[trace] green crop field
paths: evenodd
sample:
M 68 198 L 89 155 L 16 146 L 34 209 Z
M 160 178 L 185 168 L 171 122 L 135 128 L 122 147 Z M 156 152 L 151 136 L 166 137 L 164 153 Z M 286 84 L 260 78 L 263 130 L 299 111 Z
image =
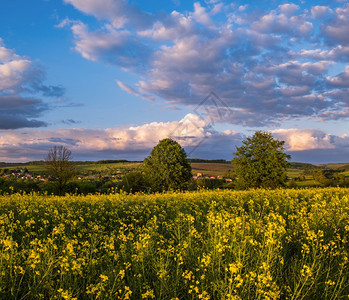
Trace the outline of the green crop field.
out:
M 136 162 L 122 162 L 118 163 L 106 163 L 108 164 L 92 163 L 86 164 L 78 163 L 75 165 L 78 171 L 83 172 L 94 171 L 104 173 L 112 172 L 118 170 L 131 169 L 135 169 L 139 168 L 142 163 Z
M 141 194 L 131 195 L 121 194 L 60 197 L 16 194 L 0 196 L 0 299 L 347 299 L 349 294 L 348 242 L 349 230 L 349 189 L 340 188 L 300 190 L 208 191 L 146 195 Z

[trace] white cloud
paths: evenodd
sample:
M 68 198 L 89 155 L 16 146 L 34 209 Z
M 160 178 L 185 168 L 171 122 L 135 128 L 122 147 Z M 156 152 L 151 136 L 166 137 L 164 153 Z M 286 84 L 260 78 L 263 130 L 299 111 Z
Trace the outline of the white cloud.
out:
M 292 4 L 283 4 L 285 5 L 280 5 L 278 10 L 272 10 L 267 14 L 263 15 L 260 19 L 254 22 L 251 26 L 252 29 L 258 32 L 287 34 L 297 37 L 306 37 L 312 32 L 313 28 L 312 23 L 306 21 L 305 15 L 296 15 L 295 12 L 300 8 L 296 5 Z
M 134 6 L 128 4 L 127 0 L 97 0 L 99 1 L 91 0 L 64 0 L 65 2 L 70 4 L 79 10 L 87 14 L 92 15 L 101 20 L 108 20 L 112 25 L 115 29 L 123 28 L 127 25 L 131 25 L 137 28 L 143 28 L 148 25 L 152 23 L 152 19 L 151 15 L 141 11 Z
M 195 32 L 195 27 L 194 29 L 195 24 L 193 20 L 190 16 L 185 16 L 177 11 L 173 11 L 168 17 L 161 21 L 156 21 L 152 27 L 152 28 L 142 31 L 138 31 L 138 35 L 142 37 L 149 37 L 156 41 L 162 41 L 167 40 L 174 41 L 185 37 Z
M 289 54 L 293 57 L 298 57 L 309 58 L 317 60 L 331 60 L 335 61 L 340 60 L 349 61 L 349 46 L 345 46 L 339 45 L 329 50 L 319 49 L 313 49 L 309 50 L 303 49 L 301 51 L 297 52 L 293 51 L 289 51 Z
M 1 37 L 0 40 L 0 63 L 5 63 L 11 61 L 19 60 L 21 59 L 20 56 L 16 55 L 13 50 L 9 49 L 6 48 L 2 39 Z
M 244 4 L 246 5 L 240 5 L 238 9 L 240 12 L 241 10 L 241 12 L 246 10 L 248 6 L 248 4 Z
M 161 139 L 169 137 L 177 140 L 191 157 L 218 159 L 216 158 L 232 159 L 235 146 L 240 146 L 244 136 L 236 131 L 229 129 L 219 132 L 211 130 L 208 125 L 207 121 L 195 114 L 188 114 L 181 121 L 163 122 L 153 122 L 141 125 L 118 128 L 96 129 L 85 129 L 81 128 L 50 130 L 31 129 L 18 131 L 0 131 L 0 161 L 24 161 L 45 159 L 48 149 L 55 145 L 64 145 L 72 151 L 74 159 L 79 160 L 88 159 L 92 160 L 105 159 L 125 159 L 142 160 Z M 302 161 L 311 162 L 317 161 L 313 156 L 319 156 L 319 150 L 322 156 L 320 161 L 344 161 L 349 151 L 349 135 L 345 134 L 340 136 L 330 135 L 322 131 L 313 129 L 294 129 L 283 129 L 273 130 L 272 134 L 278 139 L 286 141 L 286 151 Z
M 300 7 L 298 5 L 291 3 L 292 4 L 286 3 L 288 4 L 279 5 L 279 9 L 281 13 L 285 14 L 286 16 L 290 16 L 294 14 L 297 10 L 299 10 Z
M 7 90 L 9 90 L 17 88 L 22 84 L 24 79 L 25 79 L 25 71 L 27 71 L 32 65 L 32 64 L 29 60 L 19 59 L 17 60 L 13 60 L 6 63 L 0 64 L 0 91 Z
M 221 12 L 224 7 L 224 4 L 222 3 L 217 3 L 217 5 L 216 3 L 210 12 L 210 15 L 215 15 Z
M 332 9 L 326 6 L 321 6 L 317 5 L 319 6 L 313 6 L 311 9 L 311 16 L 316 19 L 321 19 L 325 17 L 327 15 L 331 14 L 333 12 Z
M 193 9 L 185 14 L 177 11 L 170 13 L 155 13 L 150 17 L 151 21 L 137 28 L 131 23 L 125 22 L 122 29 L 114 27 L 113 22 L 115 16 L 130 16 L 126 12 L 130 9 L 143 13 L 126 1 L 106 0 L 106 8 L 116 5 L 121 5 L 106 12 L 101 4 L 91 1 L 65 0 L 84 12 L 110 21 L 102 22 L 99 29 L 91 31 L 81 22 L 68 23 L 74 34 L 76 50 L 87 59 L 112 64 L 139 77 L 138 82 L 131 86 L 118 82 L 119 87 L 136 96 L 149 99 L 156 99 L 170 105 L 175 104 L 196 105 L 208 94 L 214 90 L 234 112 L 234 122 L 238 121 L 247 126 L 260 125 L 279 124 L 288 118 L 307 117 L 318 119 L 329 112 L 346 109 L 343 100 L 338 98 L 339 89 L 346 86 L 346 78 L 344 73 L 330 78 L 329 74 L 339 62 L 348 61 L 349 51 L 347 46 L 333 42 L 331 47 L 324 46 L 314 17 L 324 16 L 323 31 L 330 27 L 339 28 L 345 23 L 347 6 L 338 7 L 335 14 L 323 6 L 312 6 L 312 16 L 309 11 L 291 3 L 280 5 L 271 10 L 262 12 L 249 7 L 222 6 L 220 1 L 195 2 Z M 294 45 L 299 49 L 300 41 L 304 48 L 295 52 Z M 336 117 L 346 118 L 345 114 L 337 114 Z M 247 118 L 238 118 L 238 112 Z M 328 113 L 327 116 L 335 118 L 334 114 Z M 219 17 L 214 15 L 219 12 Z
M 29 60 L 14 53 L 14 51 L 6 48 L 1 38 L 0 39 L 0 92 L 6 90 L 14 91 L 14 90 L 18 89 L 25 79 L 25 72 L 32 66 L 32 62 Z
M 336 76 L 331 78 L 332 77 L 327 77 L 327 80 L 329 84 L 336 87 L 345 88 L 349 88 L 349 66 L 346 66 L 345 70 Z
M 337 8 L 334 15 L 333 19 L 329 21 L 326 25 L 323 26 L 323 31 L 331 43 L 338 42 L 342 44 L 343 45 L 349 45 L 349 36 L 348 32 L 349 24 L 349 2 L 342 7 Z
M 39 127 L 46 126 L 45 122 L 36 119 L 45 111 L 50 107 L 41 100 L 35 97 L 21 96 L 24 92 L 32 94 L 41 94 L 46 97 L 59 97 L 63 95 L 64 89 L 60 86 L 47 86 L 42 83 L 45 78 L 45 74 L 42 69 L 27 58 L 16 54 L 14 50 L 6 48 L 2 39 L 0 37 L 0 129 L 14 129 L 26 127 Z
M 125 1 L 113 0 L 101 0 L 97 1 L 93 0 L 64 0 L 64 2 L 71 4 L 78 9 L 83 12 L 87 14 L 91 14 L 100 19 L 105 19 L 111 21 L 114 27 L 118 28 L 123 27 L 127 20 L 124 14 L 125 9 L 126 5 Z
M 272 131 L 273 135 L 280 139 L 284 140 L 286 143 L 286 149 L 290 151 L 299 151 L 319 149 L 333 149 L 337 146 L 333 142 L 331 136 L 319 130 L 309 129 L 278 129 Z
M 138 93 L 135 89 L 124 83 L 118 80 L 116 80 L 117 83 L 120 88 L 130 94 L 132 94 L 136 96 L 141 96 L 140 93 Z
M 184 147 L 189 148 L 194 147 L 206 138 L 217 137 L 230 139 L 238 134 L 232 131 L 228 131 L 217 135 L 210 132 L 208 127 L 207 121 L 195 114 L 187 114 L 182 120 L 169 122 L 154 122 L 142 125 L 122 128 L 92 129 L 85 129 L 79 128 L 71 129 L 45 130 L 7 131 L 0 132 L 0 161 L 22 160 L 39 159 L 43 159 L 48 149 L 54 145 L 59 144 L 63 144 L 79 156 L 90 155 L 98 155 L 98 153 L 105 153 L 115 155 L 125 153 L 130 156 L 137 151 L 143 156 L 162 139 L 169 137 L 176 139 Z
M 195 2 L 194 4 L 194 8 L 193 17 L 197 22 L 203 25 L 209 26 L 213 26 L 214 23 L 213 22 L 210 17 L 205 8 L 201 6 L 200 2 Z

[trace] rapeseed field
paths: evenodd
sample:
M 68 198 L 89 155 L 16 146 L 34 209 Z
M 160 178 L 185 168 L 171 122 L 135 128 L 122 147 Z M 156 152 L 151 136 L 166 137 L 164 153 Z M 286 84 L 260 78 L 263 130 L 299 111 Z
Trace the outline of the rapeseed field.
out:
M 349 189 L 341 188 L 299 190 L 205 191 L 148 195 L 131 195 L 121 194 L 80 196 L 68 195 L 64 197 L 15 194 L 0 196 L 0 299 L 348 299 L 349 293 L 348 243 L 349 231 Z

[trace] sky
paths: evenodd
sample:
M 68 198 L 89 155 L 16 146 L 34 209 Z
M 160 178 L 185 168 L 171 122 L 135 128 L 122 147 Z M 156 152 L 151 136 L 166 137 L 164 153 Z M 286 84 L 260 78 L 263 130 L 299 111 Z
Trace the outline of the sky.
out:
M 122 159 L 143 160 L 161 139 L 169 137 L 178 141 L 192 158 L 232 160 L 235 149 L 248 137 L 258 130 L 271 132 L 274 137 L 285 141 L 285 151 L 292 156 L 291 161 L 322 163 L 349 162 L 349 2 L 340 0 L 326 1 L 289 1 L 161 0 L 1 0 L 0 5 L 0 162 L 21 162 L 45 159 L 49 149 L 56 145 L 62 145 L 71 150 L 74 160 Z

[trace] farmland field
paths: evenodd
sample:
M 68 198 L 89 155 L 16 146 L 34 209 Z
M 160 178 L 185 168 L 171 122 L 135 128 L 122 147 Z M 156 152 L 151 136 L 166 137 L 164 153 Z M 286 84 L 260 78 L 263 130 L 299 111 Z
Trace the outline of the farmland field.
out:
M 200 172 L 201 174 L 202 172 L 205 177 L 205 175 L 212 176 L 223 176 L 229 171 L 227 170 L 232 170 L 233 168 L 232 164 L 228 162 L 229 163 L 191 163 L 192 171 L 193 174 L 195 175 Z
M 349 294 L 348 244 L 349 222 L 349 190 L 344 188 L 327 188 L 302 190 L 208 191 L 146 195 L 127 195 L 123 194 L 55 197 L 19 194 L 0 196 L 0 299 L 218 299 L 347 299 Z

